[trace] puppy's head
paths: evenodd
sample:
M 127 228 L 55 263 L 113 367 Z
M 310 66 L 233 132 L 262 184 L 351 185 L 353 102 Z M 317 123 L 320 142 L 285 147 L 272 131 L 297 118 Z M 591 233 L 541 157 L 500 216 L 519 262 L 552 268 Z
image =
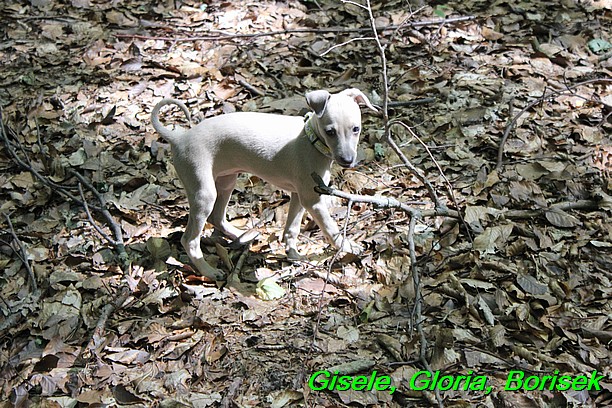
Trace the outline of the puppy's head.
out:
M 355 166 L 357 161 L 357 146 L 361 129 L 361 112 L 358 104 L 363 103 L 372 110 L 377 111 L 364 94 L 356 88 L 352 88 L 333 95 L 324 90 L 313 91 L 306 94 L 306 99 L 309 106 L 314 112 L 312 123 L 317 133 L 324 141 L 331 151 L 333 159 L 341 166 L 347 168 Z

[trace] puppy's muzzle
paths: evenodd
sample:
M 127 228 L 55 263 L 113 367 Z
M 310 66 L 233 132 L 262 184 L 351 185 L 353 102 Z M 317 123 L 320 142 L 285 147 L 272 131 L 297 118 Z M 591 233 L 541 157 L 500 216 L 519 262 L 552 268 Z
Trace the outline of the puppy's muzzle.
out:
M 337 156 L 339 157 L 335 157 L 335 160 L 341 167 L 346 168 L 350 168 L 354 167 L 356 163 L 355 164 L 356 160 L 351 156 Z

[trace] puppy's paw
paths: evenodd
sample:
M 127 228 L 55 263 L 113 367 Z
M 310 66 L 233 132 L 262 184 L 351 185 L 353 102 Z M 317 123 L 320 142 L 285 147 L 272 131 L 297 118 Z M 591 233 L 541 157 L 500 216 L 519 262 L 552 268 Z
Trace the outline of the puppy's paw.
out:
M 201 258 L 197 260 L 193 260 L 195 265 L 200 274 L 212 280 L 217 281 L 221 281 L 226 279 L 226 276 L 224 272 L 220 270 L 213 267 Z
M 286 251 L 287 259 L 290 261 L 299 261 L 304 260 L 304 257 L 301 255 L 299 253 L 295 248 L 287 248 Z
M 233 241 L 237 240 L 237 239 L 246 232 L 234 227 L 230 223 L 226 223 L 219 226 L 215 226 L 213 233 L 213 236 L 218 236 L 223 237 L 229 240 Z
M 365 248 L 361 245 L 347 238 L 342 241 L 342 240 L 341 236 L 340 239 L 342 243 L 340 249 L 344 252 L 351 253 L 355 255 L 359 255 L 363 253 L 364 249 Z
M 215 281 L 223 281 L 227 278 L 224 272 L 218 269 L 215 269 L 211 268 L 211 269 L 205 272 L 205 274 L 203 271 L 203 275 Z

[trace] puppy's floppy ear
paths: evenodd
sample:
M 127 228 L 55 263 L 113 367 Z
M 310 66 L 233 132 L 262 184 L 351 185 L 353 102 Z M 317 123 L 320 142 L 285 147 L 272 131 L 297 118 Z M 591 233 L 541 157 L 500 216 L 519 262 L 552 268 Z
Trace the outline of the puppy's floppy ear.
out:
M 351 88 L 343 91 L 340 93 L 351 97 L 354 101 L 359 104 L 360 103 L 364 104 L 373 111 L 378 112 L 377 108 L 374 107 L 369 100 L 365 95 L 365 94 L 358 89 L 356 88 Z
M 328 91 L 324 90 L 315 90 L 305 94 L 308 106 L 312 109 L 319 118 L 322 117 L 327 105 L 327 103 L 331 95 Z

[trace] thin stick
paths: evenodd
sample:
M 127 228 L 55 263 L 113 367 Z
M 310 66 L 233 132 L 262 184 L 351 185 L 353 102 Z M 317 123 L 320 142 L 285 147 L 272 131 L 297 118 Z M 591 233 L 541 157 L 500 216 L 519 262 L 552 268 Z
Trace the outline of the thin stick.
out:
M 435 211 L 444 211 L 445 207 L 441 203 L 432 185 L 419 169 L 412 165 L 408 159 L 394 141 L 391 136 L 391 126 L 388 115 L 389 89 L 387 70 L 386 50 L 380 40 L 377 30 L 373 14 L 370 0 L 366 0 L 367 11 L 369 16 L 371 29 L 374 35 L 379 52 L 382 67 L 383 89 L 383 113 L 384 135 L 387 142 L 401 159 L 408 168 L 423 182 L 435 204 Z M 420 272 L 416 262 L 416 251 L 414 241 L 414 235 L 417 219 L 421 218 L 421 213 L 413 210 L 407 212 L 411 215 L 408 234 L 409 252 L 411 263 L 410 269 L 412 273 L 415 286 L 415 295 L 414 322 L 420 337 L 420 355 L 419 359 L 426 370 L 433 374 L 433 372 L 426 358 L 427 340 L 422 325 L 422 299 L 420 285 Z M 444 406 L 438 389 L 436 392 L 436 398 L 440 407 Z
M 265 92 L 262 91 L 258 89 L 249 83 L 242 79 L 238 81 L 241 86 L 242 86 L 248 91 L 253 94 L 261 97 L 265 96 Z
M 180 42 L 203 41 L 218 41 L 238 39 L 247 39 L 291 34 L 312 33 L 324 34 L 329 33 L 343 34 L 369 32 L 370 28 L 300 28 L 298 29 L 289 29 L 266 32 L 241 34 L 237 33 L 220 33 L 213 35 L 203 36 L 183 37 L 173 38 L 175 37 L 152 36 L 133 34 L 115 34 L 115 38 L 126 38 L 146 40 L 166 41 L 176 43 Z M 375 28 L 377 32 L 382 32 L 401 29 L 408 27 L 414 28 L 416 27 L 435 26 L 458 22 L 468 21 L 476 19 L 474 15 L 449 18 L 429 20 L 399 25 L 391 25 Z
M 432 103 L 436 101 L 436 98 L 432 97 L 428 97 L 426 98 L 421 98 L 412 100 L 404 101 L 391 101 L 388 103 L 388 107 L 392 108 L 396 108 L 410 106 L 427 104 Z
M 321 194 L 329 195 L 355 202 L 371 204 L 381 208 L 399 209 L 413 215 L 421 214 L 421 211 L 415 209 L 393 198 L 387 197 L 381 197 L 360 195 L 344 192 L 340 190 L 337 190 L 326 185 L 318 174 L 312 172 L 311 176 L 316 183 L 315 190 L 316 191 Z M 438 215 L 449 215 L 447 213 Z
M 342 43 L 334 45 L 319 55 L 317 56 L 321 57 L 325 56 L 333 50 L 337 48 L 342 47 L 348 44 L 353 42 L 360 41 L 372 40 L 375 38 L 371 37 L 359 37 L 357 38 L 353 38 Z
M 394 125 L 399 125 L 406 129 L 410 134 L 414 138 L 419 142 L 426 151 L 436 167 L 440 175 L 443 179 L 446 185 L 449 196 L 453 203 L 455 208 L 459 209 L 459 205 L 456 198 L 452 185 L 438 162 L 429 148 L 413 130 L 411 127 L 400 121 L 393 121 L 390 125 L 390 127 Z M 458 213 L 459 217 L 467 232 L 470 242 L 473 242 L 473 238 L 470 232 L 470 228 L 465 221 L 460 211 Z M 430 192 L 430 195 L 433 194 L 436 204 L 436 208 L 443 207 L 443 204 L 438 200 L 437 195 L 430 184 L 429 184 L 433 192 Z M 423 182 L 426 186 L 430 182 L 425 177 Z
M 364 9 L 368 10 L 367 6 L 364 5 L 355 1 L 349 0 L 341 0 L 342 3 L 346 4 L 350 4 L 358 7 Z
M 109 240 L 109 243 L 115 247 L 122 262 L 127 262 L 128 258 L 124 243 L 121 227 L 117 224 L 107 208 L 106 200 L 88 180 L 76 171 L 68 167 L 67 171 L 78 179 L 88 190 L 94 194 L 100 204 L 100 208 L 99 211 L 105 219 L 115 238 L 114 240 Z
M 93 218 L 89 210 L 89 207 L 85 199 L 81 182 L 78 185 L 79 192 L 82 199 L 84 209 L 86 213 L 88 219 L 90 223 L 100 236 L 106 240 L 114 245 L 117 242 L 107 235 L 97 224 Z
M 414 166 L 411 163 L 391 137 L 391 125 L 388 114 L 389 96 L 389 90 L 386 55 L 386 47 L 383 46 L 378 35 L 374 17 L 371 6 L 370 0 L 366 0 L 367 9 L 371 28 L 371 30 L 375 35 L 375 41 L 379 51 L 379 55 L 381 59 L 383 86 L 383 104 L 382 111 L 384 127 L 384 136 L 387 142 L 409 170 L 424 184 L 432 200 L 433 200 L 437 209 L 443 207 L 432 185 L 427 178 L 423 175 L 421 171 Z
M 19 249 L 21 253 L 20 257 L 25 267 L 29 277 L 30 282 L 32 286 L 32 291 L 34 292 L 38 290 L 36 279 L 35 275 L 29 264 L 27 251 L 24 245 L 19 238 L 16 233 L 9 215 L 5 213 L 4 215 L 9 227 L 9 231 Z
M 384 133 L 385 137 L 389 137 L 388 117 L 389 91 L 386 52 L 386 47 L 383 46 L 378 35 L 378 31 L 372 11 L 370 0 L 366 0 L 366 11 L 367 9 L 370 25 L 370 29 L 374 35 L 374 40 L 378 48 L 381 61 L 383 85 L 383 104 L 382 109 L 384 128 L 385 126 Z
M 235 265 L 235 266 L 231 272 L 234 276 L 238 277 L 247 258 L 253 241 L 256 239 L 254 238 L 243 244 L 245 245 L 244 246 L 241 254 Z M 228 275 L 227 282 L 231 281 L 229 276 Z
M 409 169 L 423 184 L 426 188 L 428 192 L 430 197 L 435 204 L 436 208 L 440 208 L 444 207 L 439 199 L 437 194 L 432 184 L 423 173 L 423 172 L 411 163 L 409 159 L 405 156 L 401 149 L 395 142 L 389 133 L 387 137 L 387 142 L 398 156 L 403 163 L 405 167 Z
M 319 332 L 320 322 L 322 314 L 323 303 L 323 299 L 325 292 L 326 286 L 330 279 L 332 268 L 337 259 L 342 251 L 339 248 L 330 261 L 328 266 L 326 275 L 324 279 L 323 286 L 319 300 L 317 308 L 318 308 L 317 317 L 313 331 L 313 340 L 311 344 L 311 350 L 316 341 L 316 337 Z M 350 209 L 353 203 L 349 198 L 347 205 L 347 214 L 343 228 L 343 235 L 340 247 L 341 247 L 345 240 L 349 221 Z M 319 180 L 324 184 L 322 179 Z M 314 176 L 317 173 L 313 173 Z
M 105 335 L 104 334 L 108 320 L 113 313 L 124 304 L 129 297 L 131 293 L 125 285 L 119 294 L 115 296 L 115 301 L 106 305 L 102 311 L 93 332 L 92 337 L 86 346 L 82 350 L 81 356 L 85 359 L 88 360 L 97 355 L 96 350 L 97 340 Z

